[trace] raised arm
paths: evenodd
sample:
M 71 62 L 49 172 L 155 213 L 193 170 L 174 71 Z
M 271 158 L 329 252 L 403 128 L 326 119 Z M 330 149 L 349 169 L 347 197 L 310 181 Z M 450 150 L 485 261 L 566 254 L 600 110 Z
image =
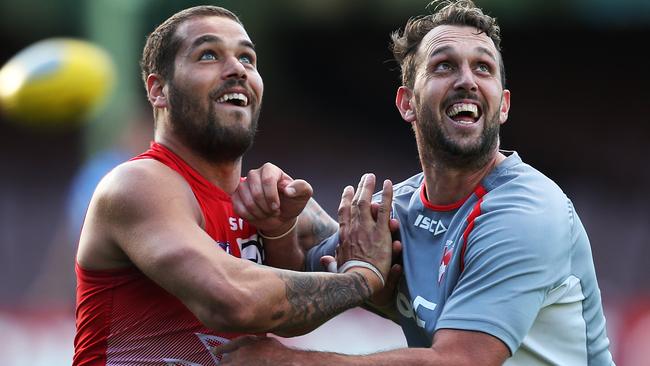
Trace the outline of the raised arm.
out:
M 133 264 L 156 283 L 178 298 L 208 327 L 222 331 L 253 332 L 272 331 L 276 329 L 303 327 L 307 324 L 325 320 L 349 308 L 359 305 L 382 285 L 374 273 L 355 267 L 345 274 L 314 273 L 310 274 L 272 269 L 233 257 L 215 247 L 214 241 L 203 231 L 200 210 L 189 187 L 178 175 L 169 173 L 168 168 L 154 161 L 135 161 L 118 168 L 101 183 L 89 209 L 89 219 L 82 235 L 78 259 L 80 266 L 89 269 L 113 268 Z M 390 245 L 390 235 L 386 240 L 379 245 Z

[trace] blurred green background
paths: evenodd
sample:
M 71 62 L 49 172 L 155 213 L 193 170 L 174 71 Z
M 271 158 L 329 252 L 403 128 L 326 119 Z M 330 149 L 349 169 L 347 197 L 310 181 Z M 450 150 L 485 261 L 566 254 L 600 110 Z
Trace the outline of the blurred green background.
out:
M 80 128 L 32 129 L 0 116 L 0 297 L 0 334 L 12 334 L 10 343 L 0 346 L 0 354 L 7 354 L 12 365 L 66 364 L 72 351 L 74 299 L 74 251 L 85 200 L 97 179 L 115 160 L 103 159 L 108 151 L 121 151 L 117 159 L 145 148 L 152 131 L 152 120 L 137 66 L 146 35 L 165 18 L 184 7 L 207 3 L 226 7 L 239 15 L 257 46 L 260 70 L 266 86 L 258 137 L 252 151 L 245 158 L 245 171 L 271 160 L 296 178 L 305 178 L 314 185 L 316 198 L 333 215 L 343 186 L 356 183 L 363 172 L 370 171 L 397 182 L 416 173 L 420 169 L 410 126 L 402 121 L 393 104 L 399 76 L 388 48 L 388 36 L 411 16 L 422 13 L 428 1 L 396 0 L 155 1 L 151 0 L 1 0 L 0 5 L 0 65 L 29 44 L 45 38 L 64 36 L 85 38 L 106 48 L 115 60 L 119 75 L 116 89 L 103 113 Z M 508 88 L 513 92 L 510 119 L 502 129 L 502 148 L 517 150 L 523 159 L 554 179 L 574 202 L 591 239 L 615 357 L 618 365 L 650 365 L 649 333 L 650 311 L 650 201 L 646 192 L 650 184 L 650 70 L 646 55 L 650 36 L 650 0 L 558 0 L 548 1 L 476 0 L 501 23 Z M 370 339 L 357 350 L 384 344 L 381 339 Z M 35 344 L 42 352 L 28 352 Z

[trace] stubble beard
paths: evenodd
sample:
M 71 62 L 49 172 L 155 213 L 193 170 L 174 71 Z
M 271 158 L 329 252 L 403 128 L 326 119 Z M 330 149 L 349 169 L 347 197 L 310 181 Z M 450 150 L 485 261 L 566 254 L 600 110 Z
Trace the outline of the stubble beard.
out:
M 229 117 L 235 119 L 237 123 L 227 126 L 215 112 L 215 106 L 212 97 L 217 91 L 210 93 L 207 108 L 203 107 L 198 98 L 192 98 L 191 94 L 175 86 L 172 81 L 169 88 L 170 108 L 170 120 L 173 131 L 187 147 L 206 160 L 215 163 L 233 162 L 241 158 L 252 146 L 257 129 L 257 125 L 261 106 L 253 99 L 250 104 L 254 105 L 250 125 L 247 129 L 241 122 L 244 113 L 237 111 L 230 112 Z M 231 87 L 231 84 L 238 85 L 235 79 L 232 83 L 220 86 L 222 88 Z
M 433 113 L 428 105 L 424 104 L 418 114 L 418 128 L 416 132 L 421 158 L 424 165 L 433 164 L 453 169 L 472 170 L 482 167 L 489 162 L 494 151 L 498 148 L 500 125 L 498 119 L 499 115 L 498 111 L 491 116 L 485 116 L 485 122 L 483 130 L 477 140 L 470 144 L 461 144 L 456 141 L 443 130 L 441 126 L 443 122 L 435 118 Z

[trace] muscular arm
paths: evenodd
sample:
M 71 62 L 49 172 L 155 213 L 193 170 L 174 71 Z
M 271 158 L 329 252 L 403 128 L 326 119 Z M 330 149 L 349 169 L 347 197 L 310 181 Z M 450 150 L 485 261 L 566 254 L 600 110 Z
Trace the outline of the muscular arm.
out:
M 216 348 L 214 352 L 218 354 L 226 353 L 220 365 L 226 366 L 247 365 L 254 364 L 260 366 L 306 365 L 317 366 L 335 365 L 348 366 L 392 366 L 396 365 L 415 366 L 465 366 L 482 365 L 491 366 L 502 365 L 509 356 L 508 348 L 498 339 L 485 333 L 450 329 L 441 329 L 435 333 L 433 344 L 431 348 L 406 348 L 366 355 L 346 355 L 334 353 L 316 352 L 297 350 L 287 348 L 272 338 L 260 338 L 256 337 L 242 338 Z
M 305 271 L 305 256 L 309 249 L 338 230 L 338 224 L 311 198 L 304 210 L 298 218 L 297 227 L 291 236 L 276 240 L 264 239 L 266 256 L 266 264 L 280 268 L 287 268 L 301 271 Z M 286 324 L 280 328 L 274 329 L 273 333 L 286 337 L 299 336 L 310 332 L 341 312 L 337 311 L 319 318 L 293 324 Z M 307 303 L 302 303 L 305 297 L 300 295 L 307 295 L 308 300 L 311 294 L 316 297 L 322 295 L 324 289 L 318 287 L 309 281 L 305 281 L 287 291 L 289 297 L 293 298 L 296 306 L 310 305 Z M 327 309 L 318 306 L 315 310 L 327 312 Z M 345 292 L 338 288 L 335 292 Z
M 370 295 L 370 289 L 365 278 L 360 273 L 352 273 L 356 278 L 336 281 L 323 280 L 320 275 L 301 275 L 301 273 L 282 271 L 278 270 L 277 275 L 285 281 L 286 292 L 286 299 L 291 306 L 289 308 L 291 319 L 280 326 L 273 329 L 273 333 L 285 336 L 294 336 L 304 334 L 316 328 L 326 321 L 348 308 L 352 308 L 361 304 L 363 295 Z
M 415 348 L 401 349 L 362 356 L 355 356 L 333 355 L 329 363 L 323 362 L 322 365 L 330 364 L 363 366 L 367 365 L 382 366 L 404 365 L 441 366 L 467 366 L 480 364 L 486 366 L 502 365 L 509 356 L 508 348 L 498 339 L 490 335 L 479 332 L 448 329 L 442 329 L 435 333 L 432 348 Z M 317 363 L 311 365 L 321 365 Z
M 81 238 L 78 259 L 80 266 L 89 269 L 102 269 L 133 264 L 156 283 L 178 298 L 208 327 L 222 331 L 243 332 L 261 332 L 290 327 L 301 327 L 308 323 L 324 321 L 338 313 L 360 304 L 371 295 L 372 290 L 381 287 L 373 274 L 362 271 L 351 271 L 345 274 L 309 274 L 273 269 L 233 257 L 220 250 L 202 228 L 200 211 L 191 191 L 184 180 L 156 161 L 135 161 L 118 168 L 101 183 L 89 209 L 87 222 Z

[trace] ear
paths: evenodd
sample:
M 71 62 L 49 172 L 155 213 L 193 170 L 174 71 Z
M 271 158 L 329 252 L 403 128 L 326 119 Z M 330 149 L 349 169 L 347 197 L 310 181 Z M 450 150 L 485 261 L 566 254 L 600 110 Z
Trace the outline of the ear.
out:
M 407 122 L 411 123 L 416 120 L 415 108 L 412 102 L 413 97 L 413 93 L 408 87 L 404 86 L 400 86 L 397 91 L 396 99 L 395 103 L 403 119 Z
M 165 85 L 163 81 L 158 74 L 150 74 L 147 78 L 147 89 L 148 99 L 154 108 L 165 108 L 168 106 L 167 102 Z
M 508 117 L 510 106 L 510 92 L 508 89 L 504 89 L 503 91 L 500 110 L 499 119 L 500 124 L 501 124 L 505 123 Z

